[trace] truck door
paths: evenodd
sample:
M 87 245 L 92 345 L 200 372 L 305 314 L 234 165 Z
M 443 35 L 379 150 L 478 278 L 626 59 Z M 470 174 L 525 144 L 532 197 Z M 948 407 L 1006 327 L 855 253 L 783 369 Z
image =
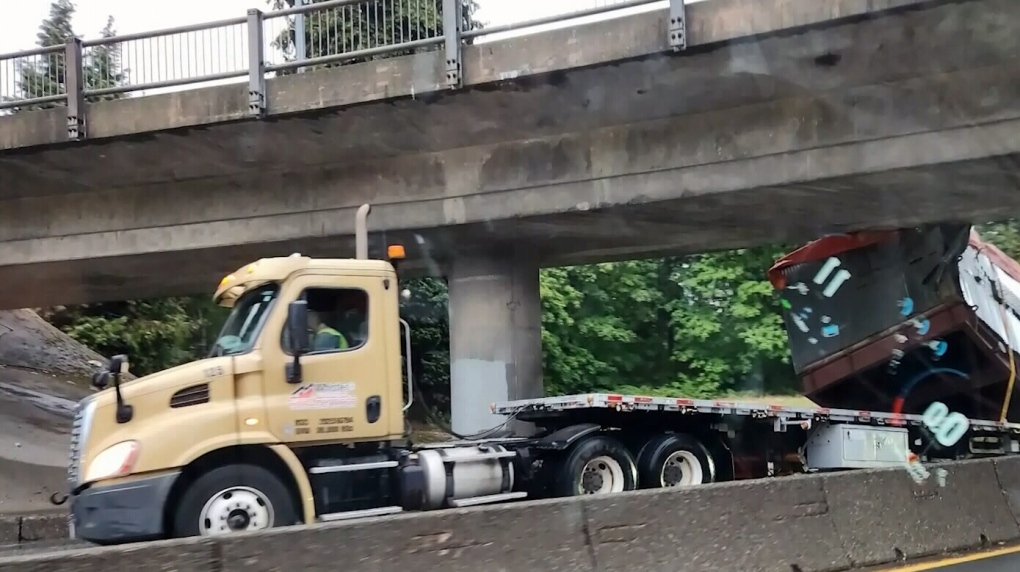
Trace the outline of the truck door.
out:
M 266 412 L 271 432 L 283 442 L 366 441 L 387 435 L 391 412 L 401 410 L 388 403 L 392 399 L 401 399 L 402 395 L 390 396 L 387 391 L 386 342 L 382 297 L 369 294 L 380 289 L 381 277 L 344 275 L 342 285 L 337 285 L 337 276 L 304 275 L 293 279 L 287 288 L 264 344 Z M 307 300 L 313 351 L 301 357 L 302 380 L 297 383 L 287 383 L 286 371 L 293 359 L 286 328 L 286 304 L 297 299 Z

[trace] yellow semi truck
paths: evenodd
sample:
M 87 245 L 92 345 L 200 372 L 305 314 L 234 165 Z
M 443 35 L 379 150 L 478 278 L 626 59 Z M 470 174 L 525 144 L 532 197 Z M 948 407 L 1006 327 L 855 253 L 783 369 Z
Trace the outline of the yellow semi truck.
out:
M 911 415 L 675 398 L 598 394 L 551 397 L 493 404 L 492 411 L 537 426 L 537 434 L 414 445 L 405 418 L 413 377 L 409 367 L 410 329 L 399 315 L 400 292 L 395 264 L 404 257 L 401 246 L 389 247 L 389 261 L 367 259 L 367 219 L 368 205 L 358 210 L 355 259 L 312 259 L 300 256 L 261 259 L 224 278 L 213 297 L 232 310 L 208 358 L 122 383 L 128 358 L 117 355 L 93 380 L 100 390 L 80 402 L 74 416 L 68 474 L 71 537 L 107 545 L 158 538 L 219 534 L 297 524 L 503 502 L 524 498 L 614 493 L 642 487 L 690 486 L 724 480 L 778 475 L 797 471 L 902 466 L 910 449 L 924 457 L 1016 453 L 1017 425 L 990 422 L 943 415 Z M 947 433 L 960 441 L 946 445 Z

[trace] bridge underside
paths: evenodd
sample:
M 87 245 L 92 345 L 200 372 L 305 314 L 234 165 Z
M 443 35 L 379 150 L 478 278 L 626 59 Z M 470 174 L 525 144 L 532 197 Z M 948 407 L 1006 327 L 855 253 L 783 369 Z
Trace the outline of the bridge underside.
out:
M 517 247 L 519 256 L 534 257 L 543 267 L 729 249 L 768 243 L 801 243 L 823 234 L 870 228 L 895 228 L 945 220 L 982 222 L 1020 215 L 1020 158 L 1019 154 L 837 178 L 790 185 L 688 197 L 652 203 L 446 227 L 371 234 L 371 256 L 382 256 L 386 243 L 405 243 L 412 258 L 402 271 L 408 276 L 447 275 L 452 256 L 475 254 L 500 256 Z M 353 240 L 349 236 L 239 245 L 228 248 L 193 250 L 0 268 L 0 308 L 36 307 L 56 303 L 72 303 L 181 294 L 211 293 L 222 276 L 260 257 L 283 256 L 296 252 L 316 257 L 347 257 L 353 255 Z
M 388 240 L 408 246 L 409 273 L 442 275 L 457 257 L 499 256 L 513 249 L 545 266 L 725 249 L 769 242 L 799 242 L 827 233 L 868 228 L 911 226 L 940 220 L 983 221 L 1020 214 L 1017 161 L 1020 147 L 1020 2 L 1009 0 L 929 3 L 904 11 L 697 47 L 677 57 L 658 55 L 484 85 L 457 92 L 302 113 L 295 107 L 264 121 L 240 121 L 225 111 L 221 122 L 72 144 L 14 149 L 0 157 L 0 309 L 213 291 L 221 276 L 257 258 L 301 252 L 313 256 L 351 256 L 354 211 L 364 201 L 375 205 L 369 227 L 389 231 L 372 235 L 376 255 Z M 90 111 L 93 125 L 144 126 L 165 115 L 212 116 L 232 106 L 246 108 L 244 85 L 96 104 Z M 411 69 L 436 55 L 422 54 L 291 77 L 271 100 L 305 99 L 354 79 L 383 81 L 365 69 Z M 621 48 L 662 36 L 663 13 L 578 30 L 576 50 Z M 692 43 L 728 23 L 726 3 L 703 2 L 690 7 Z M 521 41 L 520 52 L 549 55 L 564 49 L 565 37 Z M 777 2 L 769 17 L 799 21 L 791 6 L 825 8 L 819 3 Z M 63 124 L 61 109 L 3 120 Z M 395 75 L 380 85 L 393 86 L 406 79 Z

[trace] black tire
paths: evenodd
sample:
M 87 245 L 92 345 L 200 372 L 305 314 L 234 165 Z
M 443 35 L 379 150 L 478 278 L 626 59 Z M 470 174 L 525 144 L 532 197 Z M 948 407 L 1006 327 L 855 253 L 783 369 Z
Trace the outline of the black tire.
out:
M 641 488 L 662 488 L 676 486 L 692 486 L 714 482 L 716 478 L 716 468 L 714 460 L 705 446 L 693 437 L 683 434 L 663 434 L 652 437 L 642 448 L 638 455 L 637 466 Z M 698 464 L 689 472 L 684 469 L 684 461 Z
M 588 491 L 594 489 L 597 484 L 606 482 L 604 475 L 607 471 L 612 478 L 620 480 L 613 483 L 613 487 L 621 490 L 612 492 L 630 491 L 637 489 L 637 468 L 633 457 L 623 444 L 616 439 L 603 435 L 591 435 L 580 440 L 567 450 L 566 454 L 556 467 L 553 488 L 554 495 L 560 497 L 579 496 L 585 494 L 601 494 L 596 492 L 585 492 L 586 482 Z M 614 471 L 613 463 L 604 463 L 588 467 L 589 463 L 598 460 L 601 456 L 614 462 L 618 471 Z M 589 477 L 585 477 L 587 466 Z
M 201 476 L 190 485 L 181 497 L 173 517 L 173 537 L 201 536 L 203 531 L 200 523 L 205 505 L 216 497 L 220 497 L 218 503 L 221 507 L 230 504 L 230 497 L 220 494 L 232 488 L 245 488 L 229 494 L 236 497 L 241 506 L 227 512 L 220 510 L 222 526 L 231 523 L 235 526 L 244 524 L 245 518 L 249 521 L 248 525 L 263 523 L 268 525 L 257 528 L 271 528 L 295 524 L 298 520 L 294 499 L 282 481 L 270 471 L 259 466 L 246 464 L 232 464 L 215 469 Z M 212 523 L 206 518 L 208 528 Z

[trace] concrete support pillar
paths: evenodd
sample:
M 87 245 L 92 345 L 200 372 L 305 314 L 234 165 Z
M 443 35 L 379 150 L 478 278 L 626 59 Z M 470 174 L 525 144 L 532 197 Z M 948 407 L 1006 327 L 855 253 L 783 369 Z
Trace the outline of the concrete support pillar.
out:
M 490 413 L 490 404 L 497 401 L 541 397 L 543 393 L 542 376 L 541 315 L 538 266 L 516 256 L 466 256 L 455 258 L 450 268 L 449 289 L 452 430 L 463 435 L 472 434 L 500 425 L 506 418 Z M 527 430 L 524 424 L 513 427 L 518 431 Z

